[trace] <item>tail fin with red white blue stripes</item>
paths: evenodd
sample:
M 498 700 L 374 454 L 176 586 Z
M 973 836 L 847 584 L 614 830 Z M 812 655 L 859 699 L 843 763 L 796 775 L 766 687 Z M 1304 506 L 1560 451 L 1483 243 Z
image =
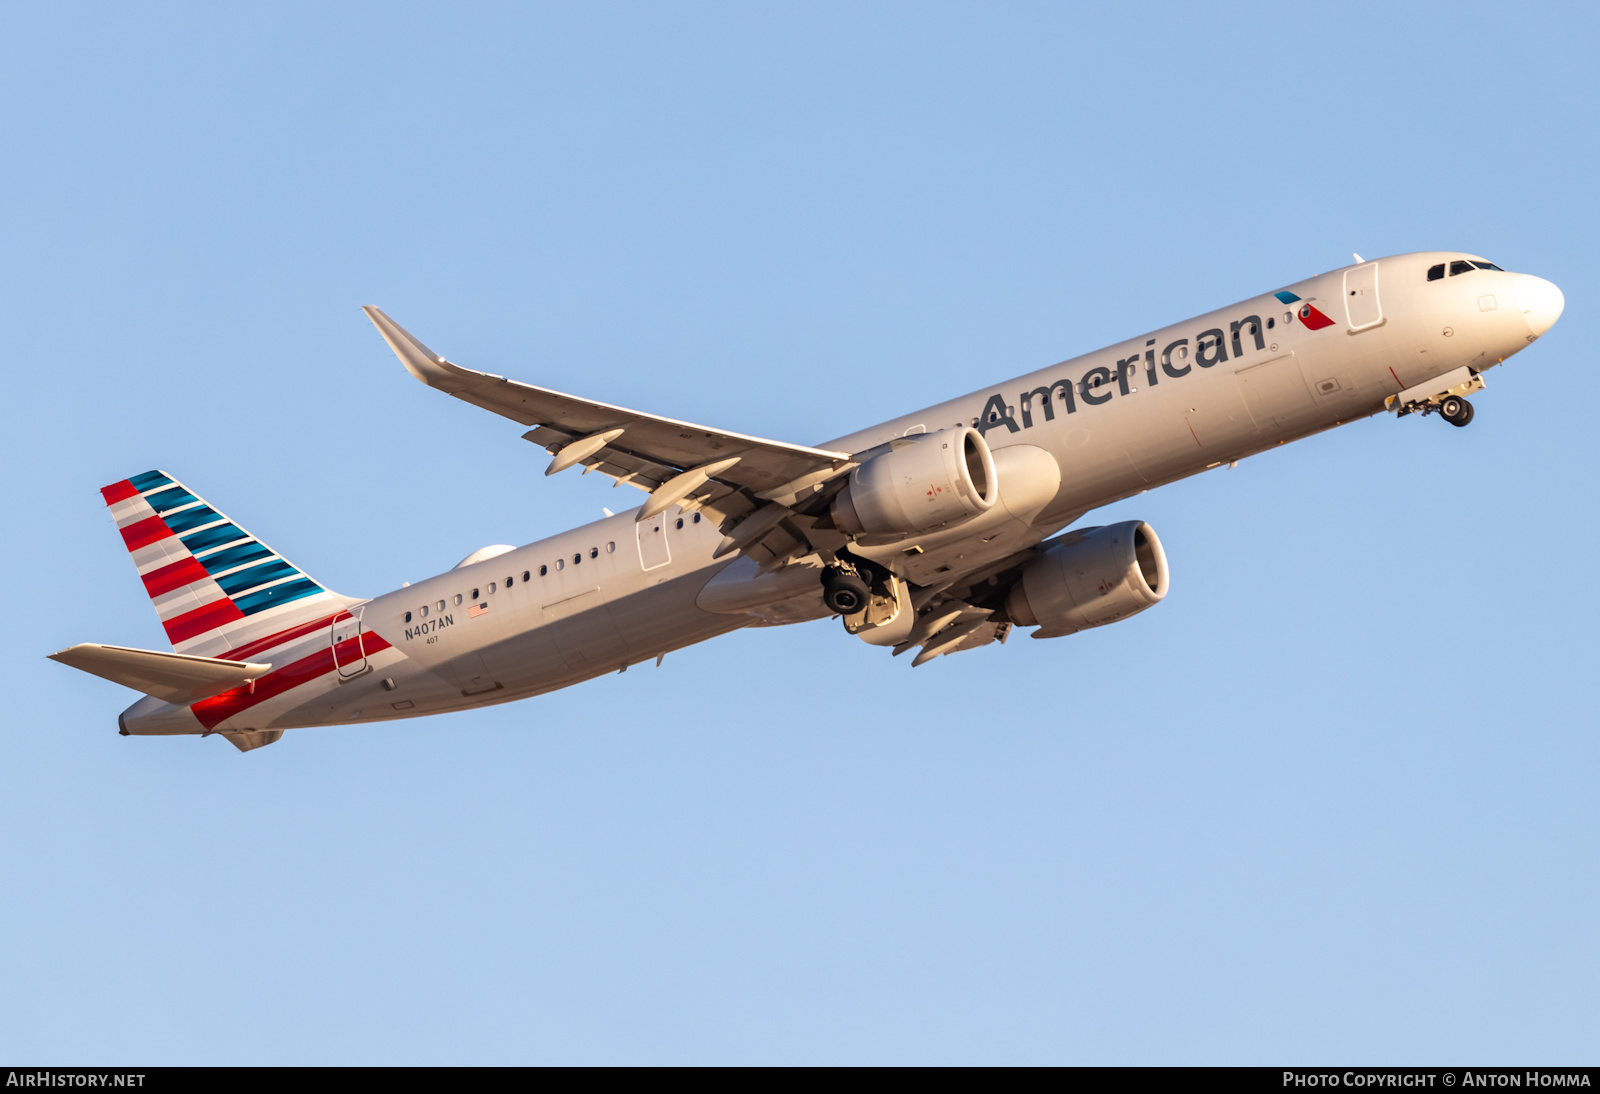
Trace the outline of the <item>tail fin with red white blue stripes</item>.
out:
M 351 601 L 331 592 L 162 471 L 149 471 L 103 488 L 102 492 L 175 652 L 225 658 L 262 637 L 308 621 L 331 618 Z

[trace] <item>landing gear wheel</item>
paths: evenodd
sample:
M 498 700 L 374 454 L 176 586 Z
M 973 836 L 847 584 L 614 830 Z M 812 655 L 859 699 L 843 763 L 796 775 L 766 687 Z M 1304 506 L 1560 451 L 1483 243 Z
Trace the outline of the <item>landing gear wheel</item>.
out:
M 855 574 L 831 568 L 825 575 L 823 596 L 824 602 L 830 611 L 842 615 L 849 615 L 863 610 L 869 602 L 870 590 L 868 583 Z
M 1440 406 L 1441 417 L 1452 425 L 1458 427 L 1464 427 L 1471 421 L 1474 415 L 1474 410 L 1471 404 L 1466 399 L 1455 396 L 1451 396 L 1444 399 Z

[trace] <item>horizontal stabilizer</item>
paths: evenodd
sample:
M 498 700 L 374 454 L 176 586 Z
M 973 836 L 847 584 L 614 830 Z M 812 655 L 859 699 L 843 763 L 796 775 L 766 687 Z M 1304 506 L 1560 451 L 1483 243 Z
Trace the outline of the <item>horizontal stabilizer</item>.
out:
M 170 703 L 187 704 L 245 685 L 269 672 L 273 666 L 263 663 L 251 663 L 97 644 L 80 644 L 48 656 L 53 660 L 126 686 Z

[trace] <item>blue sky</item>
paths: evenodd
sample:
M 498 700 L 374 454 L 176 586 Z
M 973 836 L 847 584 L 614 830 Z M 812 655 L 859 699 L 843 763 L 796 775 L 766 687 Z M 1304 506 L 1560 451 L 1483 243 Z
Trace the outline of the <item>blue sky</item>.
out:
M 1600 1049 L 1594 655 L 1595 434 L 1580 373 L 1594 280 L 1595 16 L 1584 5 L 1389 6 L 731 5 L 13 6 L 0 16 L 0 330 L 9 360 L 0 423 L 16 513 L 0 530 L 14 593 L 1 631 L 0 1057 L 77 1063 L 825 1062 L 1572 1063 Z M 544 458 L 510 426 L 407 377 L 357 309 L 376 303 L 437 350 L 472 367 L 719 427 L 810 444 L 1350 261 L 1431 248 L 1461 248 L 1560 284 L 1568 310 L 1547 338 L 1490 376 L 1471 427 L 1375 418 L 1119 504 L 1093 518 L 1151 520 L 1174 567 L 1170 598 L 1132 621 L 1058 641 L 1014 640 L 914 670 L 825 623 L 732 635 L 631 672 L 503 708 L 380 726 L 302 731 L 246 756 L 217 739 L 120 739 L 114 719 L 133 694 L 42 659 L 79 640 L 162 647 L 163 638 L 95 490 L 132 472 L 166 468 L 332 588 L 367 596 L 444 569 L 484 543 L 524 543 L 637 501 L 588 476 L 542 477 Z

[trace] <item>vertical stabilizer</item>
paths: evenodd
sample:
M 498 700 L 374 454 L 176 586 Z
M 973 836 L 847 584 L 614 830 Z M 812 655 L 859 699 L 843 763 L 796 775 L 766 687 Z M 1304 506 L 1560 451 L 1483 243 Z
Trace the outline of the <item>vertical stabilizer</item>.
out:
M 102 493 L 175 652 L 199 656 L 240 659 L 269 636 L 327 623 L 351 601 L 331 592 L 162 471 L 149 471 L 103 488 Z

